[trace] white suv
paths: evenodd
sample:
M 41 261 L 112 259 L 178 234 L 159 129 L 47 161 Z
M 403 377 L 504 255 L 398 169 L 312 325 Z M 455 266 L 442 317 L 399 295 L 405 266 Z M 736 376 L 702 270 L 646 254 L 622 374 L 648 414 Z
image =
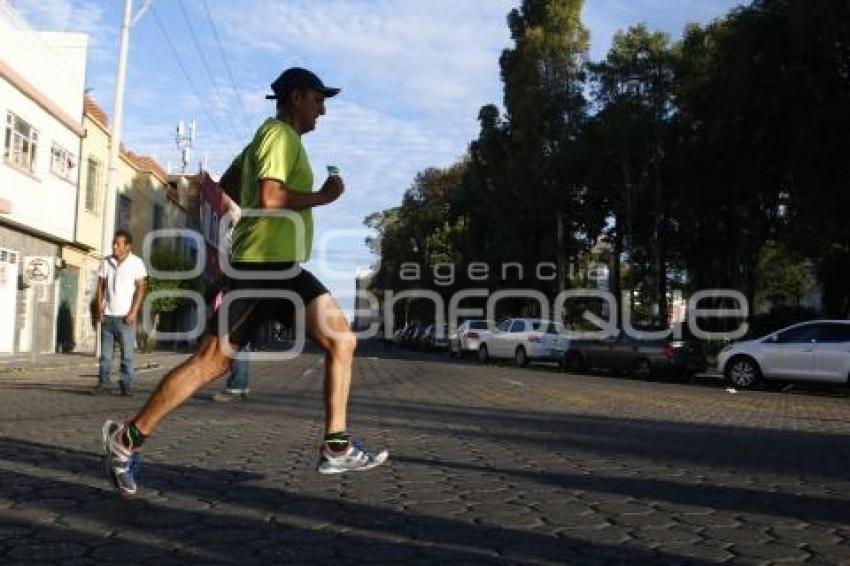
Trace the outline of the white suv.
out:
M 502 321 L 489 333 L 482 335 L 478 353 L 480 361 L 485 362 L 491 358 L 499 358 L 514 359 L 516 365 L 521 367 L 527 365 L 530 361 L 539 360 L 560 362 L 568 344 L 567 339 L 557 332 L 554 322 L 548 320 L 521 318 L 510 318 Z
M 732 384 L 740 388 L 752 387 L 762 380 L 803 380 L 846 384 L 850 378 L 850 320 L 820 320 L 796 324 L 759 339 L 739 342 L 725 347 L 718 356 L 718 367 Z

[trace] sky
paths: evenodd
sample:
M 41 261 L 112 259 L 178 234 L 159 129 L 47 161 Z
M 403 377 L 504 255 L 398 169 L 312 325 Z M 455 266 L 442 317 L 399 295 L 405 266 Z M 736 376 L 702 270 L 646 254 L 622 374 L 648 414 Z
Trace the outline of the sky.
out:
M 303 66 L 316 72 L 327 85 L 342 88 L 341 94 L 327 101 L 327 114 L 319 120 L 318 128 L 303 138 L 319 186 L 327 164 L 340 166 L 347 190 L 338 202 L 314 210 L 315 230 L 313 261 L 308 265 L 339 299 L 345 311 L 353 308 L 354 272 L 375 260 L 363 242 L 369 231 L 361 224 L 366 215 L 398 205 L 417 172 L 429 167 L 447 167 L 462 156 L 478 132 L 477 114 L 482 105 L 503 103 L 498 61 L 501 51 L 512 45 L 505 17 L 521 0 L 188 0 L 153 0 L 131 30 L 124 109 L 123 144 L 134 152 L 150 155 L 174 173 L 180 170 L 180 154 L 174 139 L 177 121 L 195 119 L 198 125 L 190 172 L 196 172 L 202 160 L 213 177 L 217 178 L 251 137 L 260 123 L 274 112 L 273 101 L 265 100 L 269 84 L 288 66 Z M 11 4 L 35 29 L 85 32 L 91 37 L 86 81 L 90 94 L 111 117 L 123 1 L 113 0 L 0 0 Z M 677 39 L 688 22 L 708 23 L 742 2 L 738 0 L 586 0 L 581 19 L 591 35 L 591 59 L 603 59 L 617 30 L 642 22 Z M 137 11 L 145 2 L 134 0 L 133 7 Z

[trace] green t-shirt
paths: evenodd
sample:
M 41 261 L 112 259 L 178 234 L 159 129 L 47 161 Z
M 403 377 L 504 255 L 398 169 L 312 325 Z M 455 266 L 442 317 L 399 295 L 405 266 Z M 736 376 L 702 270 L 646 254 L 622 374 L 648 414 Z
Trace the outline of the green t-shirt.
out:
M 269 118 L 260 126 L 254 138 L 238 157 L 242 166 L 240 201 L 243 213 L 233 232 L 232 249 L 232 261 L 251 262 L 306 262 L 311 254 L 313 227 L 311 209 L 307 208 L 299 211 L 285 211 L 301 217 L 303 228 L 303 245 L 296 246 L 296 222 L 293 218 L 251 216 L 251 209 L 259 213 L 260 206 L 259 181 L 263 179 L 275 179 L 281 181 L 290 190 L 298 192 L 312 192 L 313 173 L 299 135 L 291 126 L 277 119 Z

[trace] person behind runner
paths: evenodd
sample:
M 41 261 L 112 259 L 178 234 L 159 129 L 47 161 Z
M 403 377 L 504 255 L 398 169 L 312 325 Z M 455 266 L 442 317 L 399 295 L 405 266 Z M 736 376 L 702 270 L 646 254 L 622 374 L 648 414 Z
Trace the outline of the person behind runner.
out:
M 136 323 L 145 288 L 146 269 L 143 260 L 131 252 L 132 238 L 129 232 L 123 229 L 115 231 L 112 242 L 112 254 L 104 259 L 100 267 L 96 296 L 98 320 L 101 324 L 100 329 L 100 340 L 101 348 L 99 360 L 98 385 L 91 391 L 94 396 L 109 392 L 114 344 L 118 343 L 121 354 L 120 375 L 120 390 L 122 395 L 129 397 L 132 393 L 132 384 L 135 373 L 135 351 Z
M 299 264 L 308 259 L 312 242 L 312 208 L 336 202 L 344 190 L 343 180 L 337 175 L 329 175 L 319 191 L 312 192 L 313 174 L 300 137 L 315 128 L 319 116 L 325 115 L 325 99 L 336 95 L 340 89 L 326 87 L 318 77 L 307 69 L 288 68 L 270 85 L 274 94 L 266 97 L 276 100 L 277 116 L 264 121 L 241 155 L 241 190 L 239 203 L 243 209 L 243 216 L 234 228 L 232 249 L 233 269 L 247 271 L 227 281 L 228 291 L 251 291 L 294 292 L 304 302 L 303 315 L 307 335 L 325 351 L 324 403 L 325 407 L 325 438 L 319 449 L 318 473 L 329 474 L 372 469 L 388 459 L 388 451 L 368 452 L 362 443 L 351 439 L 347 432 L 347 408 L 356 340 L 342 311 L 324 286 Z M 200 341 L 198 349 L 189 359 L 166 374 L 139 413 L 127 423 L 105 421 L 102 431 L 108 472 L 114 488 L 125 493 L 136 493 L 136 478 L 141 460 L 138 450 L 164 417 L 188 399 L 196 390 L 224 374 L 232 366 L 229 354 L 245 345 L 257 326 L 271 319 L 291 319 L 294 313 L 294 302 L 265 298 L 233 300 L 223 327 L 212 324 Z M 288 216 L 261 215 L 248 217 L 247 209 L 283 210 Z M 285 270 L 295 271 L 295 277 L 271 278 Z M 298 227 L 289 215 L 295 215 L 301 221 Z M 302 237 L 295 238 L 300 228 Z

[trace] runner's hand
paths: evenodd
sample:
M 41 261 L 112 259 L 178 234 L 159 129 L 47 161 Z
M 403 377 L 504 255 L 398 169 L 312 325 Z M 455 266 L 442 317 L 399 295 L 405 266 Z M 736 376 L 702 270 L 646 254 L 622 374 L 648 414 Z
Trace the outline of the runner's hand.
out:
M 328 177 L 319 192 L 322 196 L 326 204 L 328 204 L 338 199 L 344 191 L 344 183 L 342 179 L 339 175 L 333 175 Z

